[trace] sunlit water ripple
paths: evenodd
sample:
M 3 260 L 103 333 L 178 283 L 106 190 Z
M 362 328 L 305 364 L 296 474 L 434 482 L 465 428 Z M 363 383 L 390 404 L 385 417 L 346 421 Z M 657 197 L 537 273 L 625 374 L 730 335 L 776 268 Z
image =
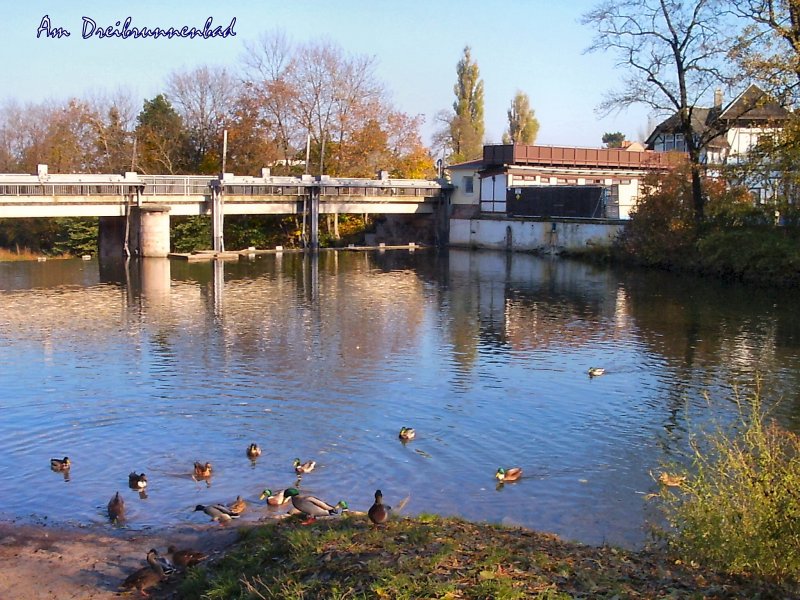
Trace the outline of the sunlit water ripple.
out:
M 197 503 L 230 502 L 239 494 L 255 504 L 262 489 L 294 485 L 292 458 L 315 459 L 319 467 L 300 481 L 301 488 L 332 501 L 345 498 L 353 508 L 366 510 L 377 487 L 391 504 L 409 496 L 406 513 L 432 512 L 530 527 L 586 542 L 640 546 L 646 539 L 646 521 L 657 517 L 643 498 L 656 487 L 651 475 L 667 460 L 679 460 L 690 435 L 714 419 L 730 419 L 733 389 L 751 387 L 757 376 L 769 398 L 780 399 L 779 417 L 796 430 L 800 339 L 791 296 L 657 274 L 618 274 L 562 260 L 455 251 L 447 253 L 323 253 L 317 261 L 301 255 L 266 256 L 240 264 L 188 264 L 163 261 L 109 265 L 80 261 L 0 264 L 0 519 L 107 526 L 106 502 L 119 489 L 129 506 L 126 527 L 139 529 L 207 519 L 192 510 Z M 526 471 L 520 483 L 496 486 L 495 469 L 517 465 Z M 150 483 L 146 499 L 126 486 L 129 471 L 146 471 Z M 208 483 L 190 477 L 194 460 L 213 462 L 214 474 Z M 68 477 L 49 471 L 49 458 L 68 455 L 74 463 Z M 416 440 L 403 445 L 396 436 L 404 424 L 419 431 Z M 258 442 L 265 452 L 254 464 L 244 456 L 249 443 Z M 605 367 L 603 377 L 588 378 L 589 366 Z M 262 505 L 248 513 L 249 520 L 268 514 Z

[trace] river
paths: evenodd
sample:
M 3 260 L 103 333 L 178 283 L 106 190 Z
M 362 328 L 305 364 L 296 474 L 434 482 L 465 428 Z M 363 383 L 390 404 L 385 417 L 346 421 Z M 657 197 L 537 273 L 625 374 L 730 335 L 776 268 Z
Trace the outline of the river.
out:
M 244 519 L 257 519 L 269 513 L 257 497 L 264 488 L 281 489 L 296 483 L 292 459 L 317 460 L 317 469 L 300 480 L 301 489 L 333 502 L 345 498 L 353 509 L 367 510 L 378 487 L 389 505 L 406 501 L 402 514 L 436 513 L 533 528 L 590 544 L 610 543 L 635 548 L 645 544 L 659 511 L 646 495 L 658 489 L 653 479 L 666 462 L 683 459 L 690 438 L 736 417 L 735 396 L 746 399 L 757 381 L 776 418 L 796 432 L 800 427 L 800 330 L 796 293 L 763 290 L 667 273 L 612 270 L 556 258 L 488 252 L 414 251 L 263 255 L 237 262 L 195 263 L 152 259 L 132 263 L 67 260 L 0 264 L 0 520 L 54 525 L 107 527 L 106 503 L 119 490 L 129 508 L 125 527 L 139 529 L 208 521 L 194 505 L 231 501 L 239 495 L 252 503 Z M 499 466 L 524 468 L 521 481 L 498 486 L 493 474 Z M 127 487 L 130 471 L 148 473 L 147 497 Z M 192 479 L 193 461 L 212 462 L 213 474 L 209 481 Z M 50 471 L 49 458 L 69 456 L 73 464 L 67 476 Z M 401 426 L 415 427 L 417 438 L 404 444 L 397 437 Z M 244 454 L 252 441 L 262 446 L 263 455 L 253 463 Z M 589 378 L 588 368 L 604 367 L 605 375 Z

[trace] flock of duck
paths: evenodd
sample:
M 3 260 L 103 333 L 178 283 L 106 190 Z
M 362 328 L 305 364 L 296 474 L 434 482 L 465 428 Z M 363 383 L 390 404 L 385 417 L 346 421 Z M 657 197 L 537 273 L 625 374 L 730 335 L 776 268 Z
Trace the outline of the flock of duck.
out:
M 188 549 L 180 550 L 171 545 L 167 551 L 167 556 L 163 556 L 154 548 L 147 553 L 147 565 L 130 574 L 121 585 L 121 589 L 137 590 L 145 596 L 147 589 L 163 581 L 179 567 L 189 567 L 207 558 L 202 552 Z M 291 503 L 294 513 L 304 516 L 303 525 L 311 524 L 319 517 L 331 516 L 349 510 L 348 502 L 341 500 L 335 504 L 331 504 L 313 495 L 301 493 L 296 486 L 280 490 L 264 489 L 259 498 L 269 506 L 278 507 Z M 240 517 L 248 505 L 240 495 L 236 500 L 229 504 L 196 505 L 194 512 L 203 512 L 214 521 L 224 524 Z M 373 504 L 365 514 L 374 526 L 384 526 L 389 519 L 391 506 L 384 504 L 381 489 L 375 491 Z M 108 517 L 113 524 L 125 521 L 125 502 L 118 490 L 107 504 Z M 192 475 L 195 480 L 210 481 L 213 471 L 211 462 L 195 462 Z M 501 468 L 494 474 L 501 483 L 517 481 L 523 475 L 520 467 Z M 129 487 L 144 494 L 147 487 L 146 473 L 129 473 Z M 298 478 L 297 486 L 302 475 L 312 472 L 317 464 L 312 460 L 303 462 L 297 457 L 292 463 Z M 69 457 L 50 459 L 51 469 L 67 476 L 72 465 Z M 411 427 L 402 427 L 398 436 L 401 441 L 406 442 L 415 439 L 416 431 Z M 247 458 L 257 460 L 262 452 L 257 444 L 251 443 L 246 451 Z

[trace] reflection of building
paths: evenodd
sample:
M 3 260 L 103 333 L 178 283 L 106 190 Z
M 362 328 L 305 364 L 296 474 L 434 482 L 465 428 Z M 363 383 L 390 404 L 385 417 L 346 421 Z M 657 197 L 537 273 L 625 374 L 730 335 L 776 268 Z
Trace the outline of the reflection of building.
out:
M 651 169 L 666 169 L 674 159 L 663 154 L 637 150 L 633 144 L 624 149 L 612 148 L 587 148 L 511 145 L 486 145 L 482 159 L 459 164 L 448 167 L 454 188 L 452 196 L 453 218 L 473 218 L 478 216 L 495 214 L 544 217 L 627 218 L 639 194 L 639 180 Z

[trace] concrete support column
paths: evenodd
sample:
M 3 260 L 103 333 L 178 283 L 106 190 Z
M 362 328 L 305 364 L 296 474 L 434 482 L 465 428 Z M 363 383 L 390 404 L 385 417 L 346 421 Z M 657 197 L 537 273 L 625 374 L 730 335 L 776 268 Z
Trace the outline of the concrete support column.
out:
M 132 247 L 136 250 L 135 254 L 142 257 L 163 258 L 168 256 L 170 248 L 169 206 L 142 206 L 133 208 L 132 213 L 133 220 L 132 235 Z
M 99 217 L 98 243 L 99 247 L 99 256 L 102 258 L 116 258 L 125 257 L 125 233 L 126 221 L 125 217 Z

